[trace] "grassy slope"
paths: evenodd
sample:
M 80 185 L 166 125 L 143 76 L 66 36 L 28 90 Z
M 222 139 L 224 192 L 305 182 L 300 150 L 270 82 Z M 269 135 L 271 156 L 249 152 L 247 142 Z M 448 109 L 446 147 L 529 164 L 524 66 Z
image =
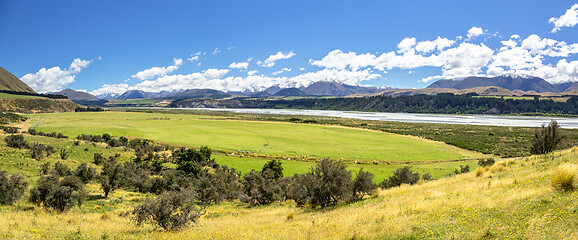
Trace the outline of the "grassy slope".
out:
M 43 119 L 37 127 L 41 131 L 57 131 L 73 137 L 81 133 L 94 134 L 110 133 L 115 136 L 121 136 L 125 135 L 150 139 L 175 144 L 200 146 L 208 144 L 209 147 L 231 151 L 248 151 L 262 154 L 304 158 L 312 157 L 317 158 L 329 157 L 333 159 L 358 160 L 372 161 L 377 160 L 396 162 L 407 162 L 441 160 L 453 160 L 482 157 L 482 155 L 436 142 L 426 141 L 412 137 L 357 129 L 329 126 L 296 124 L 292 123 L 240 121 L 205 119 L 199 119 L 203 116 L 148 113 L 101 112 L 97 113 L 70 113 L 30 115 L 33 122 L 38 119 Z M 169 120 L 159 120 L 168 116 Z
M 44 97 L 37 96 L 19 95 L 13 94 L 3 93 L 0 92 L 0 99 L 20 98 L 30 98 L 43 99 L 47 99 Z
M 429 182 L 413 186 L 406 186 L 380 191 L 378 196 L 361 202 L 318 210 L 296 208 L 291 202 L 282 203 L 259 207 L 251 207 L 237 202 L 227 203 L 209 207 L 207 214 L 201 218 L 198 225 L 180 232 L 172 233 L 155 230 L 151 226 L 137 227 L 122 216 L 124 211 L 129 210 L 131 205 L 140 203 L 146 195 L 122 191 L 114 192 L 109 199 L 99 199 L 100 190 L 93 184 L 88 186 L 90 198 L 81 209 L 75 208 L 70 213 L 56 214 L 35 208 L 24 201 L 13 207 L 0 207 L 0 237 L 7 239 L 37 238 L 90 239 L 100 239 L 104 236 L 114 239 L 345 239 L 353 238 L 366 239 L 451 239 L 507 238 L 540 239 L 578 239 L 578 192 L 562 193 L 554 191 L 550 186 L 550 178 L 554 168 L 565 161 L 578 165 L 578 148 L 548 155 L 506 160 L 498 163 L 479 177 L 471 173 Z M 42 162 L 25 158 L 21 164 L 6 163 L 2 167 L 12 164 L 17 168 L 10 171 L 29 171 L 33 176 L 38 174 L 31 171 Z M 82 143 L 66 163 L 86 161 L 83 148 L 88 147 Z M 4 148 L 1 162 L 9 161 L 6 156 L 22 151 Z M 47 139 L 55 144 L 62 143 L 61 147 L 74 147 L 65 145 L 67 140 Z M 43 137 L 35 137 L 40 141 L 44 141 Z

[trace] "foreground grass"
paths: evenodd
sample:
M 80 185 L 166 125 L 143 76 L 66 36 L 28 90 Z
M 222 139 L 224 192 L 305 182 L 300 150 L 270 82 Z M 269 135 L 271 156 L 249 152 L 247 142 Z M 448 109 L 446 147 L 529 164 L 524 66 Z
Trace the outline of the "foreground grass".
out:
M 97 134 L 108 133 L 114 136 L 130 136 L 150 139 L 172 144 L 192 146 L 202 146 L 229 151 L 235 151 L 302 159 L 312 159 L 329 158 L 338 160 L 363 161 L 384 161 L 393 163 L 424 162 L 435 160 L 459 160 L 484 157 L 483 155 L 444 144 L 413 137 L 380 132 L 334 126 L 273 122 L 228 120 L 220 119 L 206 119 L 207 116 L 200 115 L 118 112 L 99 112 L 95 113 L 67 113 L 30 115 L 33 123 L 41 119 L 37 126 L 38 130 L 48 132 L 56 131 L 72 137 L 82 134 Z
M 552 189 L 550 179 L 555 168 L 563 163 L 578 164 L 578 147 L 548 155 L 498 161 L 495 166 L 484 169 L 478 178 L 474 172 L 411 186 L 406 185 L 388 190 L 381 190 L 377 196 L 358 203 L 337 206 L 321 210 L 296 208 L 292 201 L 259 207 L 252 207 L 236 202 L 225 203 L 209 207 L 206 215 L 200 219 L 197 225 L 178 232 L 164 232 L 148 226 L 137 227 L 124 216 L 130 205 L 138 203 L 146 196 L 122 191 L 115 192 L 108 200 L 96 200 L 99 204 L 87 204 L 81 209 L 77 208 L 68 213 L 58 214 L 35 208 L 23 202 L 16 207 L 0 207 L 0 237 L 8 239 L 28 239 L 47 238 L 70 239 L 295 239 L 491 239 L 578 239 L 578 192 L 559 192 Z
M 20 95 L 5 93 L 0 92 L 0 99 L 20 98 L 32 98 L 41 99 L 46 97 L 34 96 L 24 95 Z

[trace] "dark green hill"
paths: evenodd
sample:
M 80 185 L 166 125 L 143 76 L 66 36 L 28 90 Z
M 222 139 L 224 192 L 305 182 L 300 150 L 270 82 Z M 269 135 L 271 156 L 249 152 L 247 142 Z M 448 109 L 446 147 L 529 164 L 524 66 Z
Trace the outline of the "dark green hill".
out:
M 22 81 L 4 68 L 0 67 L 0 90 L 4 90 L 22 92 L 35 93 L 35 91 Z

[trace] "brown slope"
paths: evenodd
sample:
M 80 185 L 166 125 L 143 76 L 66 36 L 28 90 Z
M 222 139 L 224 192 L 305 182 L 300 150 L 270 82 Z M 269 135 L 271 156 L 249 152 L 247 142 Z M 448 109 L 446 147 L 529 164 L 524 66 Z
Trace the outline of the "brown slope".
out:
M 4 68 L 0 67 L 0 90 L 6 90 L 11 91 L 24 92 L 35 93 L 35 91 L 22 81 Z

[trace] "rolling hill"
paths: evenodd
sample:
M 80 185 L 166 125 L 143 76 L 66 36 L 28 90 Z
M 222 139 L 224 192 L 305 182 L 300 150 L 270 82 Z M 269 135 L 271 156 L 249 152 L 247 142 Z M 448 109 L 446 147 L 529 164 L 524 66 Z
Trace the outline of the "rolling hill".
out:
M 99 100 L 98 98 L 93 95 L 92 94 L 80 91 L 76 91 L 71 89 L 65 89 L 58 92 L 54 92 L 53 94 L 62 95 L 69 97 L 67 98 L 74 101 L 76 100 L 91 101 L 95 101 Z
M 513 91 L 513 90 L 530 91 L 534 91 L 538 93 L 551 92 L 560 92 L 557 88 L 542 78 L 530 76 L 512 75 L 503 75 L 505 76 L 487 77 L 467 77 L 461 80 L 451 80 L 445 79 L 435 82 L 426 88 L 439 88 L 468 89 L 478 87 L 483 87 L 494 86 L 499 87 Z

